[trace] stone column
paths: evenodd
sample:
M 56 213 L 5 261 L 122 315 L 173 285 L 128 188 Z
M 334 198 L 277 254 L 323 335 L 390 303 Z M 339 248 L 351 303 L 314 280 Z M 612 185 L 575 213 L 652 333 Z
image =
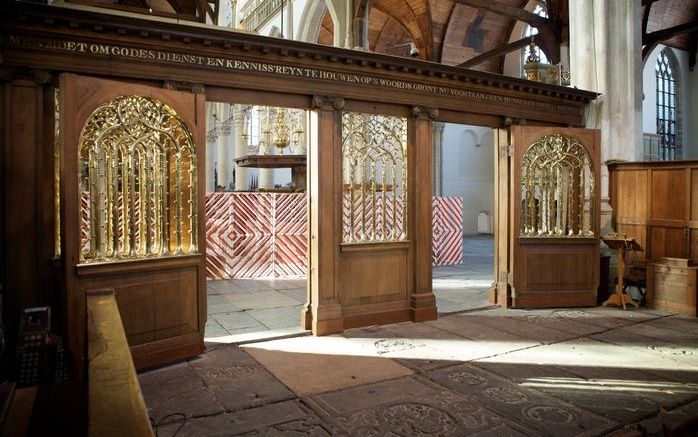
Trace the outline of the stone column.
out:
M 215 190 L 216 153 L 217 154 L 216 146 L 217 136 L 215 128 L 208 131 L 206 137 L 206 160 L 205 164 L 206 180 L 206 193 L 214 192 Z
M 642 92 L 641 23 L 639 2 L 632 0 L 570 0 L 570 60 L 571 82 L 573 86 L 601 93 L 598 99 L 589 106 L 586 127 L 601 130 L 601 162 L 611 159 L 641 160 L 642 142 Z M 601 169 L 601 223 L 602 233 L 611 227 L 611 209 L 609 203 L 609 192 L 608 169 L 604 164 Z
M 234 105 L 233 110 L 234 140 L 235 140 L 235 158 L 241 157 L 248 154 L 247 144 L 243 136 L 246 128 L 244 121 L 245 121 L 245 113 L 241 105 Z M 235 165 L 235 178 L 234 187 L 235 191 L 249 191 L 248 168 L 242 167 Z
M 332 18 L 334 26 L 334 46 L 339 47 L 349 48 L 353 47 L 353 26 L 354 12 L 353 1 L 341 0 L 325 0 Z
M 264 189 L 270 189 L 274 188 L 274 169 L 268 168 L 260 168 L 258 172 L 258 187 Z
M 220 123 L 216 130 L 218 134 L 217 151 L 218 160 L 217 163 L 217 171 L 218 185 L 223 187 L 225 191 L 228 190 L 232 177 L 232 153 L 231 155 L 232 143 L 231 139 L 232 125 L 229 123 Z
M 287 0 L 286 5 L 286 13 L 287 13 L 285 21 L 287 31 L 284 32 L 284 37 L 287 39 L 295 39 L 294 28 L 293 5 L 293 0 Z
M 433 196 L 442 196 L 443 181 L 442 170 L 442 158 L 443 136 L 443 132 L 446 124 L 442 122 L 435 122 L 432 124 L 433 128 L 433 183 Z

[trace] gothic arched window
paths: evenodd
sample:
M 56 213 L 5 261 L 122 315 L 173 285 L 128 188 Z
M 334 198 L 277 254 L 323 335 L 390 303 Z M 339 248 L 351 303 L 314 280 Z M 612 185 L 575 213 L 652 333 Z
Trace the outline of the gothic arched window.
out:
M 675 68 L 676 64 L 673 54 L 666 48 L 659 53 L 655 67 L 656 80 L 657 130 L 657 134 L 659 137 L 659 156 L 660 160 L 671 160 L 680 159 L 682 154 L 680 136 L 679 132 L 680 122 L 677 112 L 679 108 L 679 93 L 677 92 L 679 83 L 679 79 Z

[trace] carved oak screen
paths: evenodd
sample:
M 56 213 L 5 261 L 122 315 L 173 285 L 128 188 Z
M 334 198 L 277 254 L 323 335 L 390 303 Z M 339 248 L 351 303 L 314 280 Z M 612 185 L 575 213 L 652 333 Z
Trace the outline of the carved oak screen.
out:
M 590 157 L 583 145 L 573 137 L 560 134 L 542 136 L 526 150 L 521 163 L 521 198 L 522 202 L 520 236 L 525 237 L 594 237 L 594 209 L 595 187 L 593 165 Z
M 197 253 L 197 169 L 195 149 L 192 136 L 182 120 L 172 108 L 156 99 L 128 94 L 109 100 L 95 110 L 84 125 L 79 140 L 79 174 L 81 233 L 81 262 L 126 260 Z
M 407 185 L 407 118 L 350 112 L 345 112 L 343 116 L 342 136 L 343 186 L 343 243 L 393 242 L 406 240 L 408 200 Z

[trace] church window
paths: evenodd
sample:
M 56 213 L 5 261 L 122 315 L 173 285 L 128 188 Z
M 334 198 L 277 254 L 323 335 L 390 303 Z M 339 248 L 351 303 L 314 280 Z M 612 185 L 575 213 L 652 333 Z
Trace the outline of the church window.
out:
M 679 104 L 679 95 L 677 91 L 679 83 L 675 66 L 676 64 L 672 53 L 666 48 L 660 52 L 655 67 L 656 82 L 657 132 L 659 139 L 659 160 L 671 160 L 680 159 L 682 155 L 682 150 L 679 132 L 680 122 L 678 114 Z

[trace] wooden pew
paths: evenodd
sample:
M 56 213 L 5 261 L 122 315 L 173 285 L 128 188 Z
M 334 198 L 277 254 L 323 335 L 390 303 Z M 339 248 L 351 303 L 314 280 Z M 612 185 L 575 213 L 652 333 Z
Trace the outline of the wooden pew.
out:
M 88 436 L 154 436 L 123 327 L 114 294 L 112 289 L 87 292 L 88 388 Z

